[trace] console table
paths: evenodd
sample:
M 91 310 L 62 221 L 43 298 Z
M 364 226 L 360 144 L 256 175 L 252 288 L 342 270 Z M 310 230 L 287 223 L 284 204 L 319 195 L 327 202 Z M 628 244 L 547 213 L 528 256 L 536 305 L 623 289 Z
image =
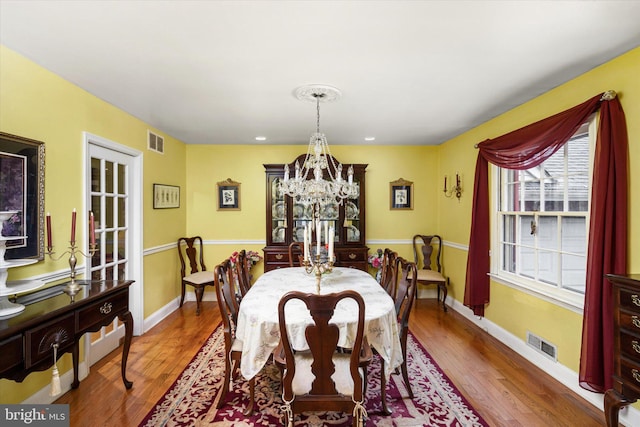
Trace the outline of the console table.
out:
M 132 382 L 126 379 L 126 365 L 133 333 L 133 319 L 129 309 L 129 288 L 133 281 L 125 280 L 75 281 L 82 286 L 75 296 L 64 292 L 65 284 L 57 285 L 18 297 L 15 301 L 25 306 L 25 310 L 12 317 L 0 318 L 0 377 L 21 382 L 32 372 L 45 370 L 53 366 L 53 345 L 58 344 L 57 355 L 59 359 L 65 353 L 72 352 L 74 376 L 71 388 L 78 388 L 79 339 L 87 332 L 94 332 L 107 325 L 117 317 L 125 324 L 125 336 L 121 366 L 122 379 L 127 390 L 132 387 Z

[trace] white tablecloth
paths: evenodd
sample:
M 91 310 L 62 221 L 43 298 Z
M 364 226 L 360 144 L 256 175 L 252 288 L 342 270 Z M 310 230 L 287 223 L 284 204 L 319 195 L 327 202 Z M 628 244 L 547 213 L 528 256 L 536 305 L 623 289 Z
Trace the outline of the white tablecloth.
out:
M 274 270 L 260 276 L 241 301 L 236 332 L 236 338 L 243 342 L 243 350 L 241 364 L 241 374 L 248 379 L 253 378 L 263 367 L 280 340 L 277 307 L 282 296 L 292 290 L 311 293 L 316 293 L 316 280 L 314 275 L 308 275 L 301 266 Z M 377 282 L 367 273 L 360 270 L 348 268 L 334 268 L 332 273 L 323 276 L 321 284 L 321 295 L 351 289 L 361 294 L 365 303 L 365 334 L 369 342 L 383 358 L 387 375 L 402 363 L 402 354 L 393 300 Z M 287 325 L 294 349 L 301 350 L 307 349 L 304 328 L 313 321 L 302 301 L 294 300 L 287 303 L 286 310 Z M 340 331 L 339 346 L 350 348 L 355 337 L 357 320 L 357 304 L 351 298 L 340 302 L 337 306 L 331 323 L 338 324 Z

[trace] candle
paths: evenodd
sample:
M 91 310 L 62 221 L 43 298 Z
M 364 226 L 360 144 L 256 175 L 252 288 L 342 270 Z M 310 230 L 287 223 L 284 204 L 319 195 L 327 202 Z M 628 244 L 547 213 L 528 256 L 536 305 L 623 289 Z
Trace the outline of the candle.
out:
M 333 226 L 329 228 L 329 250 L 329 261 L 333 261 L 334 243 L 334 237 L 335 231 Z
M 456 187 L 459 188 L 460 186 L 460 180 L 459 175 L 460 174 L 456 173 Z
M 317 240 L 316 244 L 317 248 L 316 247 L 317 253 L 316 251 L 316 256 L 319 256 L 320 252 L 321 236 L 321 230 L 320 221 L 318 218 L 316 221 L 316 240 Z
M 329 243 L 329 236 L 328 229 L 329 231 L 328 225 L 328 221 L 325 221 L 324 234 L 324 243 L 327 244 Z
M 90 239 L 90 243 L 92 246 L 96 244 L 95 235 L 95 228 L 94 215 L 92 211 L 90 211 L 90 221 L 89 225 Z
M 76 209 L 74 208 L 72 212 L 71 232 L 71 236 L 70 241 L 72 245 L 75 243 L 76 222 Z
M 444 190 L 446 193 L 447 189 L 447 177 L 445 174 L 444 179 Z
M 51 251 L 52 247 L 52 242 L 51 221 L 51 216 L 49 212 L 47 212 L 46 218 L 47 238 L 47 245 L 48 251 Z
M 307 261 L 308 259 L 308 243 L 307 226 L 305 226 L 304 233 L 304 260 Z

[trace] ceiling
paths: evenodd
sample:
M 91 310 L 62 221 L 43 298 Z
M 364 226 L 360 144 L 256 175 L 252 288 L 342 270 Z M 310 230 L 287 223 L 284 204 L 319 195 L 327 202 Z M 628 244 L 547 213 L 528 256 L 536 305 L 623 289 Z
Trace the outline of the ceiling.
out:
M 0 0 L 0 42 L 89 92 L 187 144 L 306 144 L 316 125 L 316 104 L 294 98 L 294 89 L 310 83 L 335 86 L 343 92 L 340 101 L 321 104 L 320 126 L 330 144 L 437 145 L 545 92 L 629 50 L 640 45 L 640 1 L 632 1 L 128 1 L 26 1 Z M 255 136 L 266 136 L 266 142 L 256 142 Z M 374 135 L 373 143 L 363 140 Z

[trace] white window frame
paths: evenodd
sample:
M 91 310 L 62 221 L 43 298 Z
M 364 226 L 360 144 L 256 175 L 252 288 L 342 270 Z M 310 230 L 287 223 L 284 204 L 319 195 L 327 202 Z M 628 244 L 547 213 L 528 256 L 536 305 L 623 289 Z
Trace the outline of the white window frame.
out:
M 501 239 L 503 231 L 501 217 L 499 213 L 500 194 L 501 188 L 499 167 L 491 164 L 491 184 L 490 193 L 492 198 L 491 233 L 491 265 L 490 276 L 494 281 L 571 310 L 578 313 L 583 314 L 584 304 L 584 295 L 579 293 L 524 277 L 502 270 L 501 263 L 502 256 Z M 591 193 L 593 174 L 593 164 L 597 127 L 597 115 L 589 120 L 589 163 L 590 167 L 589 180 L 589 206 L 591 206 Z M 586 231 L 588 236 L 591 211 L 590 207 L 586 214 Z

